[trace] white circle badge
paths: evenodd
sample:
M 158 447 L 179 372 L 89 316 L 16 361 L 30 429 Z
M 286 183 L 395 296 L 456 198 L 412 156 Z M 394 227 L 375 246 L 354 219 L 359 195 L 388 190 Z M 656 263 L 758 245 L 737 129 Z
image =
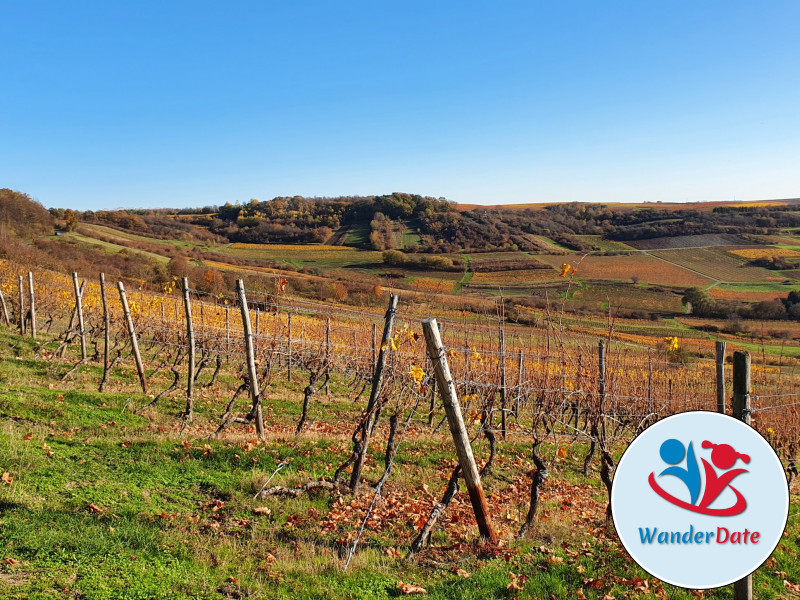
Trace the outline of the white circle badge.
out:
M 621 542 L 634 561 L 656 578 L 679 587 L 695 589 L 708 589 L 728 585 L 750 574 L 767 559 L 779 543 L 788 519 L 789 491 L 782 464 L 771 446 L 755 429 L 736 419 L 719 413 L 697 411 L 673 415 L 652 425 L 633 441 L 620 460 L 614 476 L 611 497 L 612 517 Z

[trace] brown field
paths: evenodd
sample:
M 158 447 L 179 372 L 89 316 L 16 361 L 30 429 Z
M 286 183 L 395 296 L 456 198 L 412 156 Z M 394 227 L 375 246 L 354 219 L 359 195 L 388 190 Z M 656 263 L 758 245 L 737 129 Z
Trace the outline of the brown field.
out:
M 527 283 L 527 282 L 560 279 L 558 271 L 551 269 L 525 269 L 521 270 L 488 272 L 476 272 L 470 281 L 470 284 L 502 284 L 506 283 L 516 285 Z
M 788 291 L 750 291 L 728 290 L 715 287 L 710 290 L 711 295 L 715 298 L 723 300 L 738 300 L 748 302 L 753 302 L 766 301 L 776 299 L 781 299 L 787 296 Z
M 735 235 L 721 234 L 706 234 L 704 235 L 691 235 L 675 237 L 663 237 L 629 241 L 628 245 L 641 250 L 659 250 L 701 248 L 725 246 L 744 246 L 751 247 L 753 244 Z
M 636 286 L 631 283 L 624 284 L 593 285 L 587 289 L 576 290 L 572 296 L 574 301 L 591 305 L 608 305 L 629 310 L 641 310 L 651 312 L 665 312 L 680 313 L 683 307 L 680 293 L 657 293 L 650 289 Z M 652 327 L 652 323 L 648 321 L 648 325 Z
M 577 260 L 566 260 L 567 257 L 537 255 L 538 259 L 560 269 L 561 263 L 569 263 L 578 268 L 576 277 L 580 279 L 599 279 L 623 281 L 631 281 L 633 277 L 637 277 L 639 282 L 652 284 L 685 287 L 698 286 L 705 286 L 711 284 L 712 280 L 677 266 L 665 262 L 643 253 L 638 253 L 633 255 L 613 256 L 596 256 L 588 255 L 581 259 L 577 256 L 569 257 Z
M 777 277 L 768 270 L 763 268 L 746 266 L 743 260 L 730 255 L 723 250 L 708 248 L 698 248 L 683 250 L 660 250 L 650 252 L 654 256 L 698 272 L 708 277 L 727 282 L 759 282 L 782 281 L 784 277 Z

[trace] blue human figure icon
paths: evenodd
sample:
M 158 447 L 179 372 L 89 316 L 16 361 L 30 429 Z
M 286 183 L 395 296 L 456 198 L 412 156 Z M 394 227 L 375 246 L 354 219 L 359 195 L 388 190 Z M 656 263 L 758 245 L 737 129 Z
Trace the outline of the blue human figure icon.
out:
M 668 439 L 661 444 L 660 451 L 660 457 L 668 464 L 673 465 L 662 471 L 658 476 L 668 475 L 672 475 L 677 477 L 683 481 L 687 487 L 690 494 L 690 502 L 693 506 L 699 496 L 701 485 L 700 472 L 693 448 L 692 444 L 690 441 L 687 452 L 682 442 L 676 439 Z M 686 456 L 686 468 L 677 466 Z

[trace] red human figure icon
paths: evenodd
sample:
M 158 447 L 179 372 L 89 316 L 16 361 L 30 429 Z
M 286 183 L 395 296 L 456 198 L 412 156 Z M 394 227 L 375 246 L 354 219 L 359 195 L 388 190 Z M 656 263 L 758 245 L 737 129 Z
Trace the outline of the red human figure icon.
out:
M 705 459 L 701 459 L 704 467 L 706 484 L 704 494 L 699 506 L 706 509 L 726 487 L 730 487 L 737 497 L 737 501 L 730 514 L 738 514 L 746 508 L 746 501 L 739 491 L 729 484 L 736 476 L 749 471 L 740 468 L 728 471 L 718 476 L 715 470 Z M 702 448 L 707 449 L 712 448 L 711 459 L 714 466 L 722 470 L 729 469 L 740 459 L 747 465 L 750 461 L 750 456 L 736 452 L 734 448 L 727 444 L 715 444 L 709 441 L 702 441 Z

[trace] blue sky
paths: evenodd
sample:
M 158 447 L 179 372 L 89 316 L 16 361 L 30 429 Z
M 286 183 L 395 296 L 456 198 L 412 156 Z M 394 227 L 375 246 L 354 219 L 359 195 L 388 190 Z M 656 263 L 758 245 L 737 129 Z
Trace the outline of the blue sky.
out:
M 46 205 L 87 209 L 126 207 L 197 206 L 285 195 L 328 196 L 403 191 L 480 204 L 558 201 L 686 201 L 800 197 L 800 2 L 687 1 L 657 2 L 352 2 L 161 2 L 0 0 L 0 186 L 26 192 Z

